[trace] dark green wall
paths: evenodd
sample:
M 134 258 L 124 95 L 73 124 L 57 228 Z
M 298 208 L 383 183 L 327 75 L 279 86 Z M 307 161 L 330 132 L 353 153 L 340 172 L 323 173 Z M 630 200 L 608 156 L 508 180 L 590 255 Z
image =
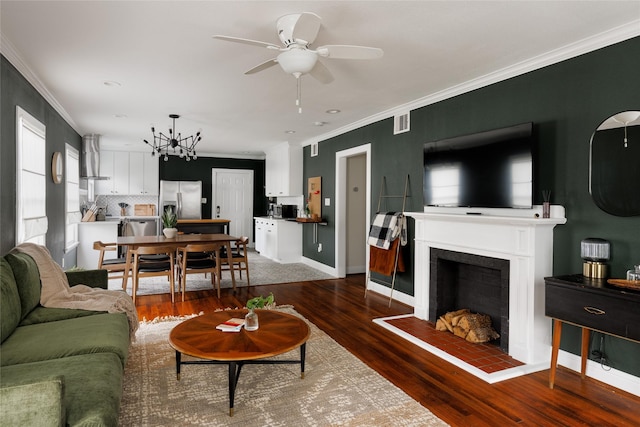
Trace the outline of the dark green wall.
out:
M 197 160 L 188 162 L 175 156 L 169 156 L 169 161 L 159 161 L 159 175 L 161 180 L 201 180 L 203 183 L 203 197 L 207 197 L 207 202 L 203 207 L 202 218 L 211 218 L 212 208 L 211 202 L 212 186 L 212 168 L 254 170 L 254 191 L 253 196 L 254 202 L 252 216 L 257 216 L 264 215 L 267 211 L 267 199 L 265 195 L 265 160 L 221 158 L 199 157 Z
M 20 73 L 2 55 L 0 66 L 0 91 L 1 95 L 0 108 L 0 136 L 1 140 L 0 159 L 0 174 L 1 178 L 0 195 L 0 227 L 0 250 L 3 255 L 15 246 L 16 192 L 15 194 L 16 174 L 15 164 L 16 156 L 16 106 L 19 106 L 40 121 L 46 126 L 46 141 L 47 177 L 46 181 L 48 229 L 46 238 L 47 246 L 55 260 L 61 264 L 64 256 L 66 268 L 75 265 L 75 250 L 67 254 L 64 253 L 65 237 L 65 183 L 55 185 L 51 178 L 51 159 L 54 152 L 65 152 L 65 142 L 80 150 L 81 148 L 81 138 Z
M 410 175 L 410 196 L 406 210 L 422 211 L 422 147 L 425 142 L 527 122 L 534 122 L 538 143 L 538 160 L 535 175 L 537 186 L 534 203 L 541 204 L 540 189 L 552 190 L 551 202 L 566 207 L 567 224 L 555 227 L 554 254 L 554 275 L 581 273 L 580 241 L 588 236 L 608 239 L 612 244 L 611 276 L 624 277 L 626 270 L 640 261 L 640 217 L 618 217 L 605 213 L 595 206 L 588 192 L 589 141 L 592 133 L 602 121 L 612 115 L 625 110 L 640 110 L 640 37 L 630 40 L 412 111 L 410 132 L 393 136 L 393 119 L 387 119 L 321 142 L 318 156 L 310 158 L 308 146 L 304 154 L 304 178 L 322 176 L 323 196 L 335 200 L 335 152 L 368 143 L 372 144 L 372 193 L 370 203 L 375 212 L 382 175 L 386 176 L 388 193 L 401 193 L 405 175 Z M 318 237 L 325 250 L 319 254 L 312 244 L 311 227 L 304 230 L 304 256 L 334 267 L 335 213 L 332 207 L 323 207 L 323 217 L 328 218 L 328 226 L 319 228 Z M 640 376 L 640 345 L 610 337 L 605 337 L 605 351 L 614 368 Z M 413 246 L 411 242 L 404 257 L 411 267 L 397 277 L 396 288 L 413 296 Z M 567 327 L 563 336 L 563 348 L 578 354 L 579 350 L 577 329 Z M 595 334 L 593 347 L 599 346 L 599 335 Z M 637 186 L 628 197 L 637 197 Z M 410 226 L 409 236 L 412 243 L 414 229 Z M 390 205 L 389 210 L 399 209 Z

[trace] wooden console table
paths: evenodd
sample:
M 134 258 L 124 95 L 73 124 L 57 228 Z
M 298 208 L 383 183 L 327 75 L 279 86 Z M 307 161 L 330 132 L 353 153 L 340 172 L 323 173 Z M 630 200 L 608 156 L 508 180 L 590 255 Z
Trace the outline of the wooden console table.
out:
M 549 387 L 553 389 L 554 383 L 563 322 L 580 327 L 582 331 L 581 352 L 581 377 L 585 379 L 586 363 L 588 358 L 590 331 L 596 331 L 640 343 L 640 312 L 638 308 L 640 301 L 640 292 L 624 289 L 608 284 L 606 279 L 590 279 L 580 274 L 545 278 L 545 314 L 553 319 L 554 330 L 553 334 L 551 363 L 549 379 Z

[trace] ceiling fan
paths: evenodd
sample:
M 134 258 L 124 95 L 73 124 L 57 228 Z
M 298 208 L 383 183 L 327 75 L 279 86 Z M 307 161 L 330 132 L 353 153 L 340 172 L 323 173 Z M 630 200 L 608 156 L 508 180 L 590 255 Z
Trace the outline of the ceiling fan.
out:
M 272 43 L 221 35 L 213 35 L 217 39 L 261 47 L 280 52 L 276 57 L 260 64 L 245 72 L 248 75 L 257 73 L 278 64 L 287 73 L 297 78 L 297 96 L 296 103 L 301 113 L 301 93 L 300 76 L 308 74 L 325 84 L 333 81 L 333 76 L 327 67 L 319 61 L 319 57 L 331 59 L 376 59 L 383 56 L 383 50 L 379 48 L 349 45 L 326 45 L 313 49 L 309 46 L 316 40 L 321 24 L 321 19 L 317 14 L 309 12 L 284 15 L 278 19 L 276 25 L 277 35 L 284 46 L 279 46 Z

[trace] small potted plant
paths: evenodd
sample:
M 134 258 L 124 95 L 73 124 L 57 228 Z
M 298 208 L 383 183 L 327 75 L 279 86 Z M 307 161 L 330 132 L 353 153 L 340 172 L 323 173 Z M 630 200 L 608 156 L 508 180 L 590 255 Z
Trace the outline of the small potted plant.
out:
M 167 207 L 163 213 L 161 218 L 163 225 L 163 234 L 168 238 L 175 238 L 178 231 L 176 227 L 178 221 L 177 216 L 171 209 L 172 208 Z
M 259 308 L 269 308 L 275 306 L 275 303 L 273 293 L 270 293 L 268 297 L 258 296 L 253 298 L 247 301 L 247 307 L 249 311 L 245 317 L 245 330 L 250 331 L 256 331 L 259 327 L 258 316 L 254 309 Z

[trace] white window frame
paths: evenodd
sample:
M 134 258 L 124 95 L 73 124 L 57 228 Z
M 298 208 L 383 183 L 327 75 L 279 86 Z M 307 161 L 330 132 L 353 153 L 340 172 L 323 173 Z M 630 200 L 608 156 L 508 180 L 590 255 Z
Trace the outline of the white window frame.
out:
M 18 106 L 16 110 L 16 244 L 30 242 L 42 245 L 46 245 L 46 233 L 48 229 L 48 220 L 46 212 L 46 126 Z
M 65 254 L 79 245 L 78 224 L 81 220 L 80 203 L 80 158 L 79 151 L 67 143 L 65 145 L 65 165 L 64 163 L 65 174 Z

